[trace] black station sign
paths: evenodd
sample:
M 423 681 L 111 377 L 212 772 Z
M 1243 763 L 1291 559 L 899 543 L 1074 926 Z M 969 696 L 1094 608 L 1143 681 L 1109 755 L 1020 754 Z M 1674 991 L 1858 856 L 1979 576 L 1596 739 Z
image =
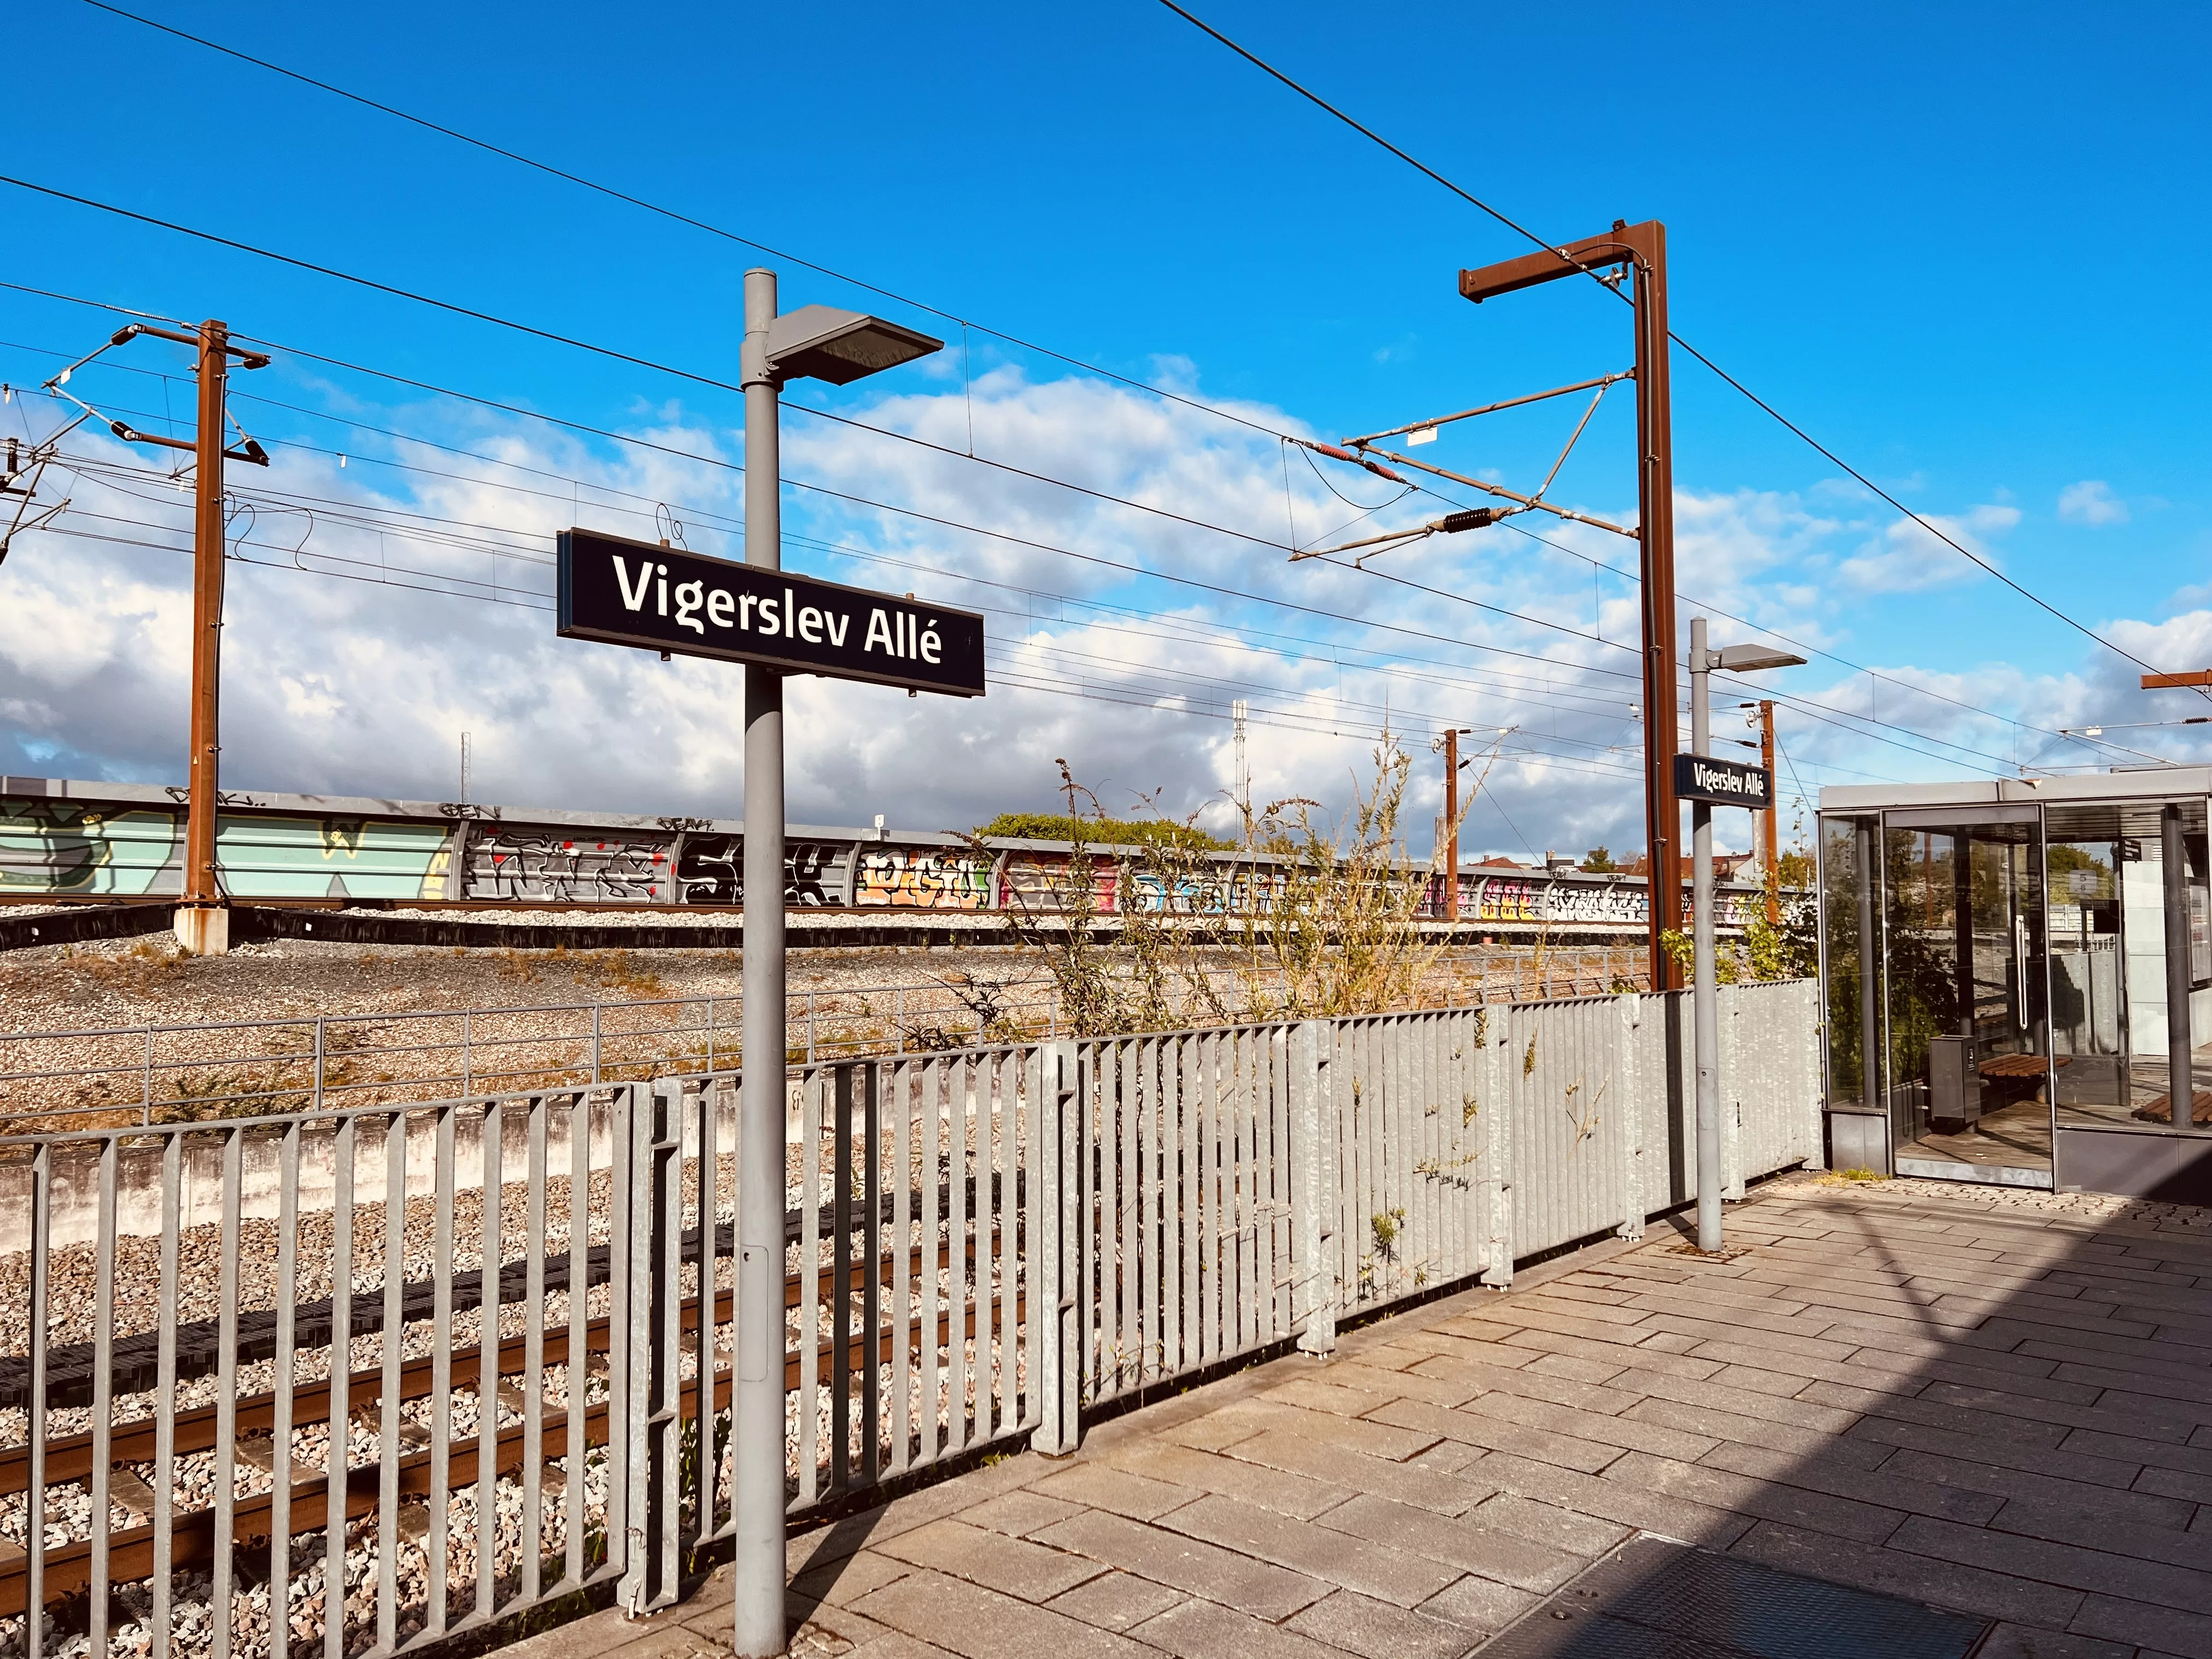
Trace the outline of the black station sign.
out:
M 1674 757 L 1674 793 L 1682 799 L 1763 810 L 1773 805 L 1772 774 L 1762 767 L 1684 753 Z
M 558 535 L 558 635 L 964 696 L 985 694 L 983 622 L 981 615 L 580 529 Z

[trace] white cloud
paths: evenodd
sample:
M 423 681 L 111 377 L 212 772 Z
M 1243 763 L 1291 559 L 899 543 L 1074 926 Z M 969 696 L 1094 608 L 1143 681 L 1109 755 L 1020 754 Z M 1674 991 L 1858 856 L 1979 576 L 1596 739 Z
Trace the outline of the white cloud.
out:
M 2127 504 L 2113 495 L 2108 483 L 2100 480 L 2085 480 L 2067 485 L 2058 493 L 2057 509 L 2060 518 L 2068 521 L 2093 526 L 2126 522 L 2130 516 Z
M 785 559 L 797 569 L 986 611 L 994 689 L 968 703 L 808 678 L 788 684 L 788 791 L 793 822 L 940 830 L 1054 802 L 1053 759 L 1063 756 L 1112 811 L 1146 797 L 1226 828 L 1232 697 L 1251 701 L 1254 793 L 1345 803 L 1386 718 L 1416 761 L 1405 822 L 1421 851 L 1443 792 L 1426 739 L 1441 724 L 1514 728 L 1462 836 L 1468 853 L 1641 846 L 1636 544 L 1589 526 L 1516 519 L 1553 546 L 1504 528 L 1417 543 L 1358 573 L 1317 561 L 1287 565 L 1285 540 L 1309 547 L 1434 517 L 1442 505 L 1333 461 L 1316 477 L 1273 438 L 1127 387 L 1000 369 L 875 400 L 863 419 L 965 452 L 1056 476 L 1100 493 L 1090 496 L 928 448 L 788 413 L 783 432 L 787 477 L 931 516 L 924 519 L 787 487 Z M 233 787 L 451 799 L 461 731 L 472 733 L 477 795 L 510 805 L 736 816 L 741 803 L 741 698 L 732 667 L 556 640 L 549 612 L 409 589 L 464 577 L 507 599 L 549 597 L 551 533 L 574 520 L 648 540 L 665 503 L 696 551 L 739 556 L 741 438 L 672 406 L 641 412 L 637 434 L 710 459 L 588 445 L 533 425 L 431 409 L 376 410 L 363 417 L 537 471 L 537 476 L 409 444 L 352 450 L 352 466 L 283 447 L 270 474 L 240 470 L 239 489 L 312 498 L 314 517 L 267 509 L 245 531 L 258 565 L 233 567 L 225 645 L 225 779 Z M 190 557 L 82 535 L 186 543 L 118 521 L 188 525 L 186 498 L 86 474 L 57 535 L 24 536 L 0 575 L 0 771 L 180 781 L 184 769 Z M 1723 638 L 1769 630 L 1831 645 L 1865 595 L 1921 588 L 1972 568 L 1908 522 L 1886 527 L 1833 492 L 1698 491 L 1677 489 L 1678 562 L 1685 601 L 1744 617 Z M 2029 678 L 2002 667 L 1906 681 L 1972 702 L 2114 719 L 2102 685 Z M 1808 787 L 1896 769 L 1854 734 L 1784 714 L 1789 750 Z M 1879 716 L 2009 753 L 1986 719 L 1885 684 Z M 2020 517 L 1995 502 L 1940 523 L 1978 548 Z M 1852 712 L 1868 707 L 1864 676 L 1816 695 Z M 1632 500 L 1561 502 L 1619 523 L 1633 520 Z M 1261 426 L 1301 429 L 1279 410 L 1236 405 Z M 86 450 L 115 464 L 143 459 L 86 434 Z M 1163 362 L 1161 377 L 1194 386 L 1196 369 Z M 1117 505 L 1103 495 L 1146 503 L 1200 525 Z M 1193 587 L 1117 566 L 1194 578 Z
M 1983 559 L 1997 563 L 1986 539 L 2012 529 L 2022 516 L 2015 507 L 1985 502 L 1961 515 L 1922 514 L 1925 523 L 1910 518 L 1895 520 L 1838 568 L 1837 576 L 1844 586 L 1862 594 L 1916 592 L 1972 580 L 1984 574 L 1928 527 L 1932 526 Z

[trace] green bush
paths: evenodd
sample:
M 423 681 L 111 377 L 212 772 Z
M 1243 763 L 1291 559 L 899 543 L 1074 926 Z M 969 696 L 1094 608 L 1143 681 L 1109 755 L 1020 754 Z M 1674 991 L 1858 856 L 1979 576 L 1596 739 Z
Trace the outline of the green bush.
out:
M 1165 819 L 1128 820 L 1085 816 L 1079 825 L 1073 815 L 1033 812 L 1004 812 L 974 830 L 976 836 L 1066 842 L 1085 841 L 1095 846 L 1124 845 L 1166 847 L 1206 851 L 1235 851 L 1235 845 L 1190 825 Z

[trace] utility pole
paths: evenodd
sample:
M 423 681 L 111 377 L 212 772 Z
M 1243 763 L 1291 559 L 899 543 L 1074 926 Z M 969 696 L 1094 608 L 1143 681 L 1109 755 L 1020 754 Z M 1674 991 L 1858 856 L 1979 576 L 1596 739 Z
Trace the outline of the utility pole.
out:
M 1673 784 L 1673 763 L 1678 746 L 1670 397 L 1665 228 L 1656 220 L 1630 226 L 1618 220 L 1607 233 L 1484 268 L 1460 271 L 1460 292 L 1474 302 L 1568 276 L 1582 276 L 1626 264 L 1632 273 L 1638 446 L 1639 529 L 1649 891 L 1648 945 L 1651 987 L 1656 991 L 1680 988 L 1680 974 L 1662 945 L 1662 934 L 1680 927 L 1681 902 L 1680 803 Z
M 1723 1181 L 1718 1080 L 1718 1042 L 1711 802 L 1700 797 L 1692 800 L 1693 983 L 1692 1001 L 1698 1249 L 1710 1254 L 1723 1248 Z M 1709 676 L 1714 669 L 1742 672 L 1803 665 L 1803 657 L 1751 645 L 1714 650 L 1708 646 L 1706 617 L 1692 618 L 1688 665 L 1692 731 L 1691 755 L 1711 757 Z M 1770 767 L 1763 785 L 1770 802 L 1775 792 Z
M 1692 802 L 1694 950 L 1693 1033 L 1698 1249 L 1711 1253 L 1723 1249 L 1722 1199 L 1723 1190 L 1717 1073 L 1718 1054 L 1711 830 L 1712 805 L 1702 799 Z M 1692 754 L 1710 756 L 1709 672 L 1712 663 L 1707 643 L 1706 618 L 1698 616 L 1692 620 L 1689 663 L 1692 727 Z
M 1460 866 L 1458 781 L 1460 765 L 1458 749 L 1459 728 L 1447 728 L 1445 738 L 1445 777 L 1444 805 L 1448 841 L 1444 889 L 1444 915 L 1447 923 L 1455 927 L 1459 918 L 1459 869 Z
M 1457 777 L 1466 762 L 1460 757 L 1458 739 L 1462 735 L 1471 735 L 1475 728 L 1448 728 L 1441 737 L 1431 740 L 1431 752 L 1441 750 L 1444 757 L 1444 811 L 1440 828 L 1445 848 L 1442 908 L 1445 920 L 1455 926 L 1459 921 L 1460 809 Z M 1501 741 L 1505 729 L 1500 728 Z
M 742 1047 L 738 1195 L 739 1279 L 733 1314 L 740 1362 L 732 1392 L 734 1651 L 748 1659 L 785 1652 L 784 1313 L 781 1294 L 786 1112 L 785 775 L 782 671 L 750 662 L 744 669 Z M 755 268 L 744 274 L 743 386 L 745 562 L 757 568 L 781 569 L 780 381 L 770 350 L 779 297 L 776 273 Z M 842 1343 L 837 1364 L 848 1364 Z
M 223 493 L 228 358 L 228 328 L 218 319 L 202 324 L 199 344 L 194 553 L 194 587 L 189 788 L 182 902 L 175 916 L 175 933 L 185 950 L 195 955 L 219 955 L 228 951 L 228 920 L 216 866 L 220 738 L 219 713 L 221 637 L 223 611 L 226 542 Z
M 1249 702 L 1242 698 L 1232 701 L 1232 713 L 1234 743 L 1234 787 L 1241 817 L 1248 821 L 1250 815 L 1250 781 L 1248 760 L 1248 731 Z
M 743 869 L 742 1031 L 737 1212 L 738 1277 L 733 1316 L 737 1359 L 732 1400 L 732 1648 L 744 1659 L 784 1654 L 786 1540 L 784 1350 L 787 1322 L 783 1299 L 787 1058 L 785 670 L 749 660 L 744 665 Z M 875 318 L 814 305 L 779 317 L 777 274 L 757 267 L 744 273 L 740 386 L 744 396 L 744 562 L 756 570 L 781 571 L 780 391 L 791 380 L 812 377 L 841 386 L 940 349 L 943 342 Z M 849 1365 L 849 1346 L 841 1338 L 836 1365 Z M 853 1133 L 849 1120 L 836 1126 L 841 1137 Z M 871 1136 L 863 1156 L 880 1155 Z
M 1782 920 L 1779 894 L 1778 848 L 1778 787 L 1771 798 L 1763 817 L 1764 843 L 1760 855 L 1765 872 L 1766 918 L 1770 927 L 1779 927 Z M 1775 755 L 1774 728 L 1774 702 L 1770 699 L 1761 699 L 1757 704 L 1761 726 L 1761 766 L 1771 777 L 1774 774 Z
M 229 919 L 216 863 L 220 740 L 219 693 L 226 550 L 223 462 L 234 459 L 267 467 L 270 458 L 258 442 L 241 433 L 239 448 L 226 444 L 228 360 L 235 356 L 248 371 L 268 366 L 269 356 L 231 344 L 226 323 L 209 319 L 193 334 L 135 322 L 117 331 L 105 344 L 44 384 L 102 421 L 120 441 L 188 451 L 195 455 L 194 587 L 187 810 L 180 901 L 173 920 L 176 937 L 187 953 L 220 955 L 228 951 Z M 76 370 L 105 351 L 143 336 L 162 338 L 192 348 L 198 356 L 198 430 L 192 441 L 138 431 L 124 422 L 109 418 L 62 387 Z

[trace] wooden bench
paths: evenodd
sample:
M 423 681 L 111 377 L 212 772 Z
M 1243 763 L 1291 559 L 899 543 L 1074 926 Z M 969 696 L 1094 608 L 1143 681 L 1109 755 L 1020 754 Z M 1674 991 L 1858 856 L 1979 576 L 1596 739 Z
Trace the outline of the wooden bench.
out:
M 2042 1079 L 2050 1073 L 2053 1062 L 2042 1056 L 2029 1054 L 2008 1054 L 1996 1056 L 1981 1062 L 1977 1069 L 1984 1079 Z M 2071 1063 L 2071 1056 L 2059 1056 L 2055 1062 L 2056 1066 L 2063 1067 Z

